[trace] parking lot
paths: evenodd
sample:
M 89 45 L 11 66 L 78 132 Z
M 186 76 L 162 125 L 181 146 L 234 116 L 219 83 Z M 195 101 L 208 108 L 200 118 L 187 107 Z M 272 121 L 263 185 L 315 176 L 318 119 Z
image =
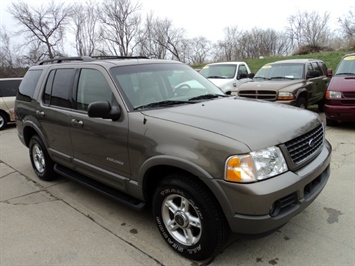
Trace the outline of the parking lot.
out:
M 17 138 L 15 125 L 0 132 L 0 265 L 176 265 L 200 265 L 179 256 L 168 247 L 158 232 L 149 208 L 141 212 L 134 211 L 104 196 L 61 177 L 54 182 L 45 182 L 38 179 L 33 172 L 27 150 Z M 232 236 L 230 243 L 209 265 L 355 265 L 355 124 L 347 124 L 337 127 L 326 127 L 326 137 L 333 146 L 330 180 L 316 201 L 282 228 L 262 238 L 248 239 Z

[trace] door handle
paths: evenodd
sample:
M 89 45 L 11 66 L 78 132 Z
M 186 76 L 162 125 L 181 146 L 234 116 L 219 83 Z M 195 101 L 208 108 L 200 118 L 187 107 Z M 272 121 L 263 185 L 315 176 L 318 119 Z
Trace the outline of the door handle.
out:
M 84 124 L 83 121 L 75 119 L 73 119 L 72 118 L 71 123 L 74 127 L 83 127 Z
M 37 116 L 42 118 L 46 115 L 45 114 L 43 111 L 37 110 L 36 113 Z

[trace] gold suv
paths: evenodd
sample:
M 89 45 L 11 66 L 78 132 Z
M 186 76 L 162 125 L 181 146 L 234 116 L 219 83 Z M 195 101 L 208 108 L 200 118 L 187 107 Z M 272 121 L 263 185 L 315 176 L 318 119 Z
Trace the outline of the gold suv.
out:
M 0 80 L 0 130 L 2 130 L 6 127 L 9 122 L 15 122 L 14 106 L 16 95 L 22 78 L 3 78 L 1 79 Z

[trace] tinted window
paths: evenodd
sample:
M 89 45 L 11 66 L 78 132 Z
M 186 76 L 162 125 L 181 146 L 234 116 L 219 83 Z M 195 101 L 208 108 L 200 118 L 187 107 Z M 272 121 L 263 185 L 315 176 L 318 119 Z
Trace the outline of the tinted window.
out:
M 111 103 L 113 98 L 112 92 L 107 81 L 101 72 L 93 69 L 82 69 L 80 75 L 78 86 L 77 95 L 77 109 L 86 111 L 90 103 L 97 101 L 107 101 Z
M 313 69 L 319 71 L 320 75 L 322 75 L 322 71 L 320 67 L 317 63 L 318 62 L 312 62 Z
M 46 90 L 51 90 L 50 105 L 60 106 L 61 107 L 70 108 L 72 107 L 70 99 L 71 91 L 73 84 L 75 73 L 75 69 L 57 69 L 55 72 L 52 87 L 51 89 L 46 87 Z M 50 75 L 49 80 L 51 77 Z
M 21 80 L 3 80 L 1 81 L 0 82 L 0 96 L 3 97 L 11 97 L 16 96 Z
M 42 70 L 29 70 L 24 77 L 19 87 L 19 93 L 17 97 L 18 100 L 31 101 L 32 98 L 34 94 L 37 84 L 42 73 Z

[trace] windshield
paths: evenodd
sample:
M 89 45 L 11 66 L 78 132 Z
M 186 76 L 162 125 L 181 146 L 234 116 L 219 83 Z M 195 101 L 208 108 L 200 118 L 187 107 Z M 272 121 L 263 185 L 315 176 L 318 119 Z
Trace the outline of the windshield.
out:
M 304 64 L 294 63 L 288 63 L 282 64 L 284 63 L 280 63 L 278 64 L 267 64 L 262 67 L 255 75 L 254 79 L 265 79 L 269 80 L 276 79 L 304 79 L 304 75 L 305 71 L 304 68 Z
M 355 76 L 355 55 L 350 56 L 344 57 L 344 58 L 340 63 L 336 71 L 335 75 L 338 76 L 342 75 L 347 76 Z
M 180 104 L 190 104 L 197 102 L 190 99 L 198 99 L 202 100 L 211 99 L 210 94 L 217 97 L 226 95 L 221 90 L 189 66 L 182 64 L 168 63 L 158 64 L 150 64 L 114 67 L 110 71 L 115 81 L 122 90 L 126 101 L 129 107 L 133 109 L 140 109 L 164 107 Z M 200 97 L 205 95 L 209 97 Z
M 214 78 L 229 79 L 233 79 L 235 76 L 236 71 L 237 67 L 236 65 L 220 64 L 216 65 L 208 65 L 203 68 L 199 73 L 205 77 L 208 78 Z

